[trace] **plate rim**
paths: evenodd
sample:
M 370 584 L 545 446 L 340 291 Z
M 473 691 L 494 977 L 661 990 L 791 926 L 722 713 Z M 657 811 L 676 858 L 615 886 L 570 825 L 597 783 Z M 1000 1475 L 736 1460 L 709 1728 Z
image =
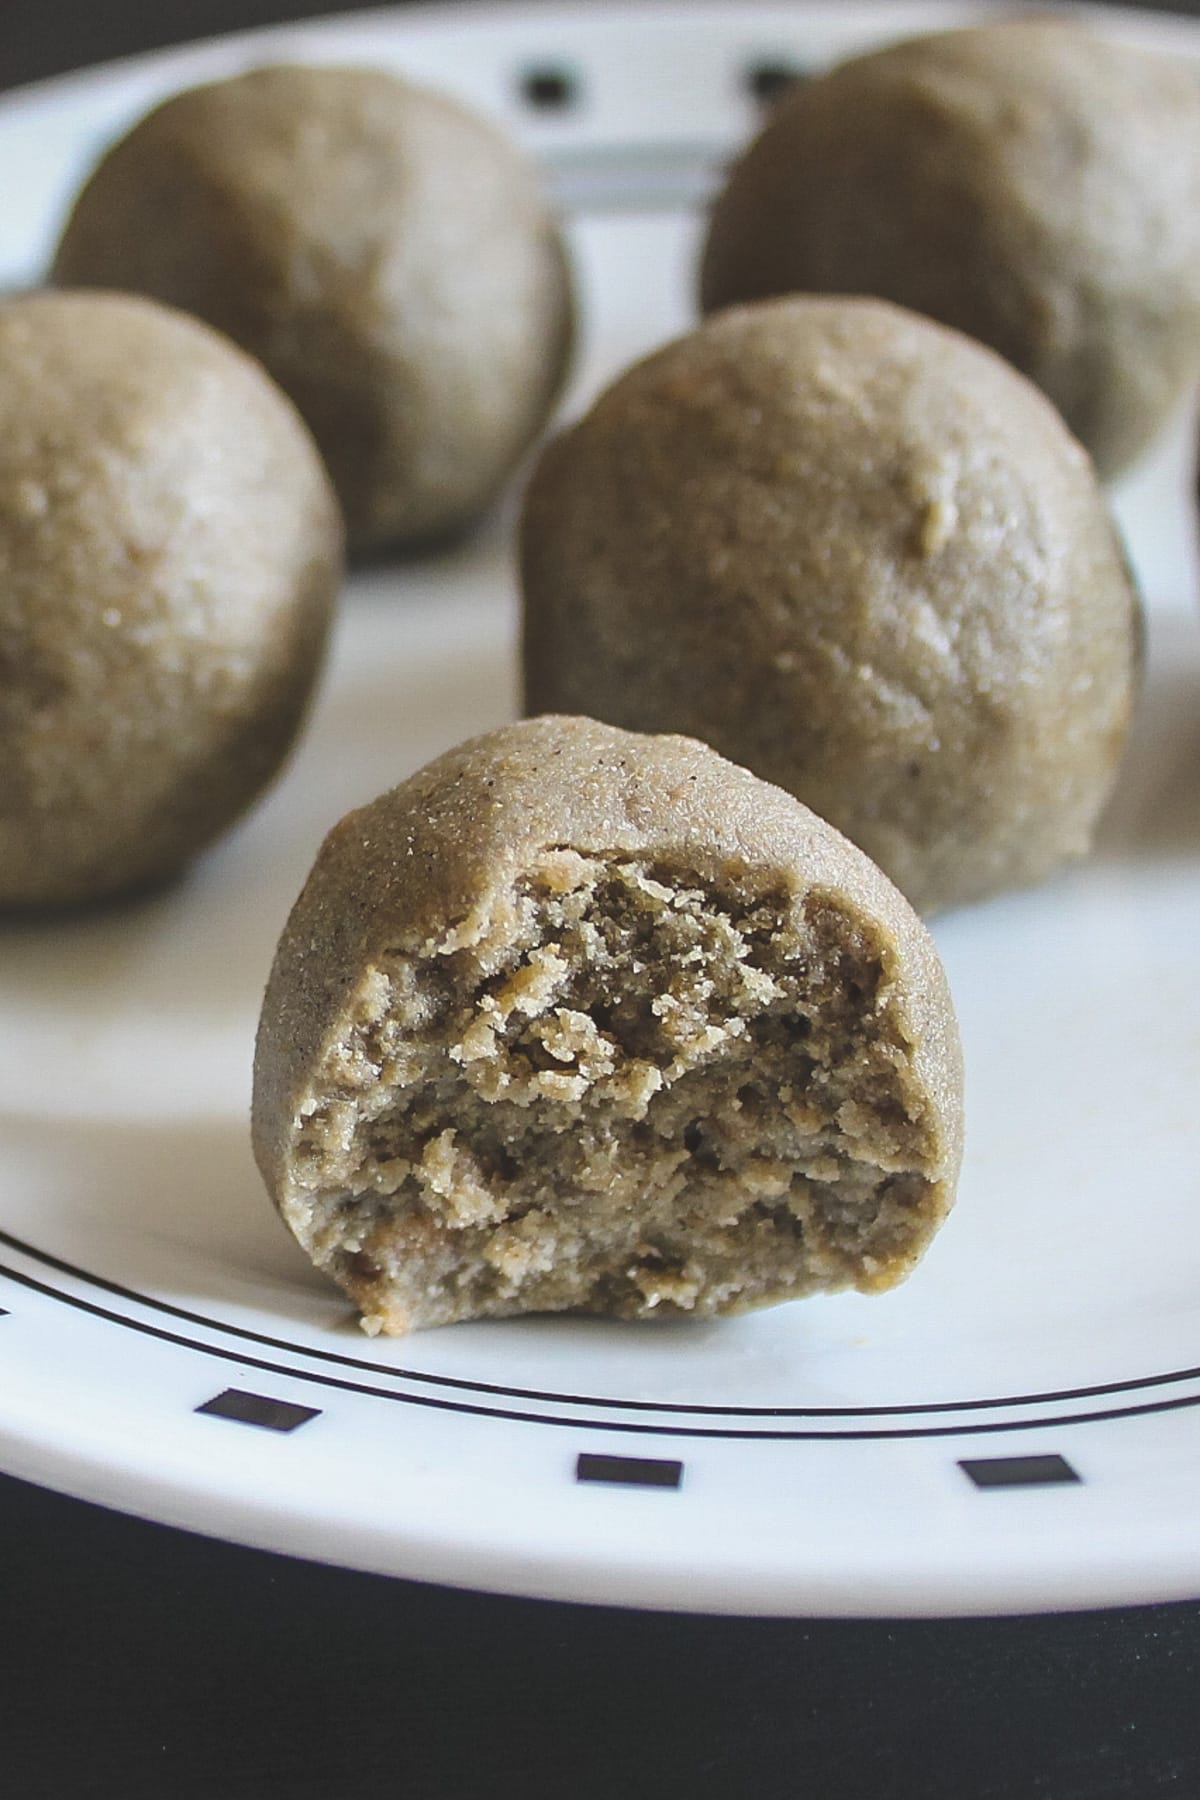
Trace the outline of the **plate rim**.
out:
M 1200 1592 L 1200 1568 L 1185 1594 L 1177 1584 L 1181 1549 L 1197 1550 L 1190 1540 L 1167 1551 L 1163 1539 L 1115 1569 L 1094 1545 L 1095 1578 L 1082 1596 L 1076 1570 L 1068 1581 L 1033 1560 L 1027 1570 L 993 1571 L 964 1595 L 962 1567 L 947 1568 L 939 1581 L 926 1572 L 919 1593 L 910 1593 L 911 1575 L 898 1578 L 892 1607 L 879 1604 L 886 1582 L 856 1607 L 842 1577 L 811 1592 L 812 1605 L 793 1592 L 780 1593 L 768 1575 L 760 1574 L 744 1592 L 732 1592 L 727 1577 L 696 1576 L 691 1593 L 681 1592 L 679 1572 L 664 1578 L 658 1545 L 614 1571 L 610 1563 L 583 1558 L 544 1561 L 512 1547 L 506 1554 L 413 1530 L 387 1546 L 369 1533 L 340 1562 L 382 1574 L 507 1593 L 583 1602 L 731 1614 L 825 1617 L 919 1617 L 1048 1611 L 1189 1598 Z M 144 72 L 191 62 L 198 56 L 253 54 L 261 46 L 355 28 L 385 28 L 391 41 L 414 29 L 467 32 L 481 20 L 504 29 L 543 20 L 609 36 L 617 24 L 688 18 L 727 19 L 735 10 L 730 0 L 657 0 L 652 7 L 625 0 L 599 15 L 592 6 L 544 0 L 490 0 L 472 7 L 469 20 L 455 4 L 421 4 L 400 10 L 381 8 L 261 27 L 144 52 L 11 89 L 0 96 L 0 112 L 60 102 Z M 156 1496 L 152 1511 L 131 1502 L 122 1485 L 131 1463 L 88 1463 L 59 1445 L 38 1444 L 0 1416 L 3 1466 L 19 1477 L 156 1522 L 291 1555 L 329 1562 L 329 1523 L 287 1511 L 261 1495 L 232 1494 L 214 1483 L 197 1517 L 195 1488 L 181 1487 L 149 1468 L 140 1474 L 141 1493 Z M 1180 36 L 1200 53 L 1200 19 L 1128 8 L 1083 5 L 1062 9 L 1137 32 Z M 952 0 L 917 0 L 910 6 L 873 0 L 858 9 L 862 17 L 898 19 L 905 13 L 1007 13 L 1003 0 L 968 9 Z M 834 15 L 839 9 L 827 2 L 809 8 L 773 1 L 735 9 L 740 22 L 768 16 L 799 27 L 805 13 Z M 1102 1386 L 1121 1390 L 1198 1377 L 1199 1369 Z M 870 1411 L 940 1411 L 1014 1404 L 1004 1400 Z M 223 1322 L 202 1321 L 215 1331 L 255 1337 Z M 176 1308 L 126 1290 L 144 1306 L 179 1312 Z M 587 1420 L 589 1439 L 605 1439 L 605 1425 Z M 615 1408 L 639 1404 L 593 1398 L 587 1405 Z M 76 1270 L 81 1280 L 112 1286 L 88 1271 Z M 414 1569 L 411 1556 L 419 1552 L 431 1560 Z M 331 1354 L 290 1345 L 308 1357 Z M 687 1412 L 731 1410 L 688 1407 Z

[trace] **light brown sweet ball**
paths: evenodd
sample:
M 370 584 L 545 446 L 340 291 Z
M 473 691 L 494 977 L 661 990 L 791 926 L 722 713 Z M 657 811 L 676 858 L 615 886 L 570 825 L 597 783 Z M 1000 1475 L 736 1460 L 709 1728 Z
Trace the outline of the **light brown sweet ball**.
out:
M 521 530 L 526 711 L 581 711 L 633 730 L 687 732 L 794 793 L 871 854 L 919 909 L 934 909 L 1035 880 L 1086 850 L 1124 745 L 1138 670 L 1140 609 L 1124 556 L 1088 459 L 1044 397 L 990 350 L 927 320 L 877 301 L 789 298 L 726 311 L 626 372 L 578 423 L 544 450 L 527 494 Z
M 540 718 L 464 743 L 338 825 L 326 840 L 281 939 L 263 1006 L 255 1063 L 253 1130 L 258 1164 L 283 1218 L 311 1258 L 353 1297 L 367 1330 L 392 1333 L 479 1316 L 574 1310 L 643 1319 L 728 1313 L 825 1290 L 886 1288 L 911 1271 L 952 1202 L 960 1156 L 962 1109 L 959 1039 L 943 972 L 926 929 L 868 859 L 792 798 L 685 738 L 637 736 L 584 719 Z
M 322 657 L 341 570 L 341 519 L 321 461 L 298 414 L 256 363 L 206 327 L 183 315 L 128 295 L 40 293 L 0 303 L 0 907 L 39 908 L 101 899 L 138 889 L 174 874 L 240 815 L 277 771 L 302 721 Z
M 574 326 L 572 292 L 563 238 L 533 169 L 500 130 L 449 98 L 371 69 L 287 66 L 260 69 L 180 94 L 155 109 L 104 156 L 75 203 L 53 263 L 56 283 L 128 288 L 189 310 L 223 331 L 261 360 L 303 413 L 328 463 L 356 550 L 410 543 L 460 530 L 487 506 L 544 423 L 564 376 Z
M 1125 467 L 1147 445 L 1200 370 L 1200 83 L 1193 68 L 1105 41 L 1073 21 L 1040 17 L 995 22 L 910 40 L 851 60 L 796 89 L 734 166 L 713 210 L 702 262 L 701 297 L 705 311 L 787 292 L 875 294 L 927 314 L 988 343 L 1044 389 L 1107 477 Z

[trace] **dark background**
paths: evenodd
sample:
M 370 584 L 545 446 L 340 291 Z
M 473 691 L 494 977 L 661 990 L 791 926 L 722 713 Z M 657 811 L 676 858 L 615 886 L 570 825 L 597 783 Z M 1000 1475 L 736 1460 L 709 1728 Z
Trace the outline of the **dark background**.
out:
M 12 86 L 129 53 L 254 26 L 366 9 L 339 0 L 0 0 L 0 86 Z M 1157 9 L 1191 14 L 1200 13 L 1200 0 L 1178 0 L 1177 4 Z M 457 0 L 458 10 L 468 17 L 474 0 Z M 1053 11 L 1053 0 L 1043 0 L 1031 10 Z M 1133 6 L 1152 11 L 1147 0 L 1130 0 Z M 1022 0 L 1014 0 L 1014 10 L 1022 10 Z
M 1101 1800 L 1200 1795 L 1200 1604 L 1028 1619 L 891 1622 L 736 1620 L 645 1614 L 464 1594 L 274 1557 L 124 1518 L 0 1477 L 0 1795 L 9 1800 L 249 1800 L 477 1800 L 517 1788 L 533 1800 L 592 1800 L 593 1796 L 752 1800 Z M 352 8 L 311 0 L 0 0 L 0 88 L 142 49 L 247 26 Z

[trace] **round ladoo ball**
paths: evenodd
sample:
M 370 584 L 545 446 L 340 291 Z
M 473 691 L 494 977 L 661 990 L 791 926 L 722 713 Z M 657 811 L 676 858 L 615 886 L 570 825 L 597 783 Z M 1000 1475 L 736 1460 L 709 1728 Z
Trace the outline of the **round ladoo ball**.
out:
M 78 903 L 122 894 L 173 875 L 238 816 L 275 774 L 299 729 L 320 664 L 341 571 L 341 520 L 322 462 L 299 416 L 257 364 L 198 322 L 141 299 L 115 295 L 41 293 L 0 304 L 0 906 L 26 908 Z
M 563 239 L 531 166 L 499 130 L 448 98 L 410 85 L 390 73 L 368 69 L 286 66 L 261 69 L 179 94 L 154 110 L 105 156 L 78 197 L 58 249 L 52 276 L 60 284 L 118 287 L 147 294 L 197 314 L 257 356 L 302 411 L 330 468 L 355 549 L 417 542 L 463 528 L 487 506 L 546 420 L 566 369 L 574 308 Z
M 355 1299 L 367 1331 L 392 1333 L 479 1316 L 574 1310 L 639 1319 L 734 1312 L 820 1291 L 884 1289 L 911 1271 L 952 1202 L 961 1146 L 961 1070 L 956 1024 L 942 969 L 924 926 L 871 862 L 797 802 L 692 740 L 634 736 L 585 719 L 544 718 L 504 728 L 456 748 L 333 829 L 285 928 L 266 993 L 256 1050 L 253 1125 L 257 1161 L 280 1213 L 310 1257 Z
M 575 427 L 545 449 L 529 488 L 522 523 L 526 710 L 583 712 L 634 730 L 688 732 L 795 794 L 864 848 L 922 911 L 978 898 L 1037 879 L 1087 849 L 1124 743 L 1138 671 L 1140 610 L 1124 556 L 1088 459 L 1044 397 L 990 350 L 924 319 L 876 301 L 791 298 L 726 311 L 628 371 Z
M 701 297 L 705 311 L 792 291 L 876 295 L 925 313 L 992 346 L 1045 390 L 1107 477 L 1125 467 L 1150 441 L 1200 369 L 1200 87 L 1193 68 L 1102 40 L 1070 21 L 1030 17 L 920 37 L 852 60 L 795 89 L 735 165 L 712 213 L 702 264 Z

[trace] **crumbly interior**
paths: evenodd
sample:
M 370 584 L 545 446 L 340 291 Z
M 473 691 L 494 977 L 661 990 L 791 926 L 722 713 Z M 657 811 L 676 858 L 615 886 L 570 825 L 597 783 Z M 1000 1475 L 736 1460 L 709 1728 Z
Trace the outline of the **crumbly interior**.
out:
M 566 848 L 548 851 L 509 895 L 417 952 L 394 949 L 366 972 L 302 1109 L 286 1214 L 311 1256 L 356 1299 L 367 1331 L 395 1332 L 477 1316 L 574 1309 L 632 1317 L 726 1313 L 822 1289 L 887 1287 L 915 1262 L 941 1208 L 933 1177 L 937 1135 L 891 995 L 886 953 L 869 926 L 823 895 L 796 902 L 761 875 L 712 884 L 649 859 L 587 856 Z

